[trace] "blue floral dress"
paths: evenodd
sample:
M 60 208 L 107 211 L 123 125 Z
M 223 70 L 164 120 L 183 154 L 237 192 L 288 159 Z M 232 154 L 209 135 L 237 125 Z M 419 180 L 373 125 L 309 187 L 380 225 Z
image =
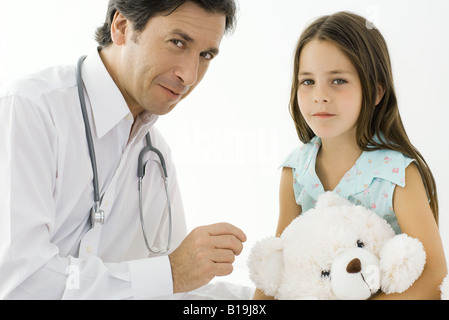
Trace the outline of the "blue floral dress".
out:
M 413 160 L 396 151 L 386 150 L 377 150 L 373 151 L 364 151 L 354 165 L 343 177 L 333 192 L 349 200 L 355 204 L 362 205 L 372 210 L 389 223 L 397 234 L 401 233 L 393 207 L 393 194 L 396 186 L 405 187 L 405 169 Z M 302 208 L 303 213 L 315 206 L 318 196 L 325 191 L 315 171 L 316 158 L 321 144 L 321 139 L 315 136 L 309 143 L 297 148 L 287 157 L 281 166 L 292 168 L 294 180 L 293 185 L 296 201 Z

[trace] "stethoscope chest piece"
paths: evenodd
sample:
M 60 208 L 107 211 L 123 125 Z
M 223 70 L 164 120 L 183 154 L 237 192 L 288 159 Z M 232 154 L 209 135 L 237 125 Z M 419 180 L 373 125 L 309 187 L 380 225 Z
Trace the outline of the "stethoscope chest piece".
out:
M 95 206 L 93 207 L 92 207 L 90 216 L 92 228 L 98 224 L 103 225 L 105 221 L 105 215 L 104 211 Z

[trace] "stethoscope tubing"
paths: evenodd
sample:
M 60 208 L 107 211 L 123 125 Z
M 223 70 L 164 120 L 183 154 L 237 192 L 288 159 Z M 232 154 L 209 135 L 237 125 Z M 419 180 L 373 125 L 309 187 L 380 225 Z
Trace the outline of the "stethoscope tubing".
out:
M 145 244 L 149 252 L 156 254 L 166 254 L 170 250 L 172 237 L 172 214 L 167 171 L 165 160 L 161 152 L 156 148 L 152 144 L 150 133 L 148 132 L 146 135 L 147 146 L 142 149 L 138 158 L 138 167 L 137 174 L 139 181 L 138 189 L 139 193 L 139 210 L 141 226 Z M 143 190 L 142 185 L 143 179 L 145 175 L 145 171 L 146 163 L 144 163 L 144 156 L 149 152 L 154 152 L 159 158 L 164 176 L 163 177 L 168 209 L 169 227 L 169 232 L 167 246 L 164 250 L 155 247 L 151 247 L 146 235 L 143 213 L 142 194 Z M 76 74 L 79 98 L 83 117 L 87 141 L 92 168 L 93 176 L 94 200 L 94 206 L 91 210 L 91 222 L 93 228 L 97 222 L 103 224 L 105 220 L 105 214 L 100 208 L 100 197 L 97 165 L 91 129 L 87 112 L 82 75 L 82 65 L 87 56 L 83 56 L 78 59 Z
M 83 56 L 79 58 L 78 63 L 77 72 L 76 72 L 78 87 L 78 93 L 80 101 L 83 117 L 85 129 L 87 139 L 93 174 L 94 199 L 96 204 L 100 202 L 98 179 L 97 163 L 96 160 L 95 149 L 93 145 L 93 141 L 89 119 L 87 113 L 85 99 L 84 90 L 81 72 L 82 72 L 81 67 L 83 63 L 87 56 Z

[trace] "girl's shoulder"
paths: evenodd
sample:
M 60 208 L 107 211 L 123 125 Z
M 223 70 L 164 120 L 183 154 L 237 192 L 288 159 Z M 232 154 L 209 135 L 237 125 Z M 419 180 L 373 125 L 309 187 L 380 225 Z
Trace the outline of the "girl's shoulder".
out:
M 280 167 L 287 167 L 296 169 L 300 168 L 304 168 L 313 158 L 315 158 L 321 145 L 321 141 L 318 137 L 314 137 L 309 143 L 304 144 L 297 147 L 285 158 Z
M 356 165 L 358 172 L 364 172 L 369 180 L 374 177 L 389 181 L 397 185 L 404 186 L 405 184 L 405 170 L 408 166 L 414 160 L 397 151 L 381 149 L 381 150 L 367 151 L 363 152 Z

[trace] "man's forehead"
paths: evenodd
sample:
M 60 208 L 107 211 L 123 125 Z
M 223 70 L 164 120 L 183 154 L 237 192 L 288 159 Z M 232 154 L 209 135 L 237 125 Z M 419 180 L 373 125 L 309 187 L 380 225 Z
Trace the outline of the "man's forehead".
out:
M 187 42 L 196 44 L 202 47 L 208 47 L 202 49 L 212 49 L 212 51 L 217 51 L 225 32 L 226 16 L 222 14 L 217 14 L 211 13 L 195 5 L 191 8 L 182 6 L 168 15 L 164 13 L 149 20 L 147 27 L 152 28 L 151 32 L 155 31 L 162 36 L 176 36 Z
M 221 39 L 225 32 L 226 24 L 226 15 L 219 13 L 215 13 L 209 12 L 202 8 L 192 2 L 186 2 L 171 13 L 163 14 L 161 16 L 169 26 L 172 32 L 176 30 L 180 30 L 187 35 L 193 38 L 195 32 L 208 33 L 214 34 Z

